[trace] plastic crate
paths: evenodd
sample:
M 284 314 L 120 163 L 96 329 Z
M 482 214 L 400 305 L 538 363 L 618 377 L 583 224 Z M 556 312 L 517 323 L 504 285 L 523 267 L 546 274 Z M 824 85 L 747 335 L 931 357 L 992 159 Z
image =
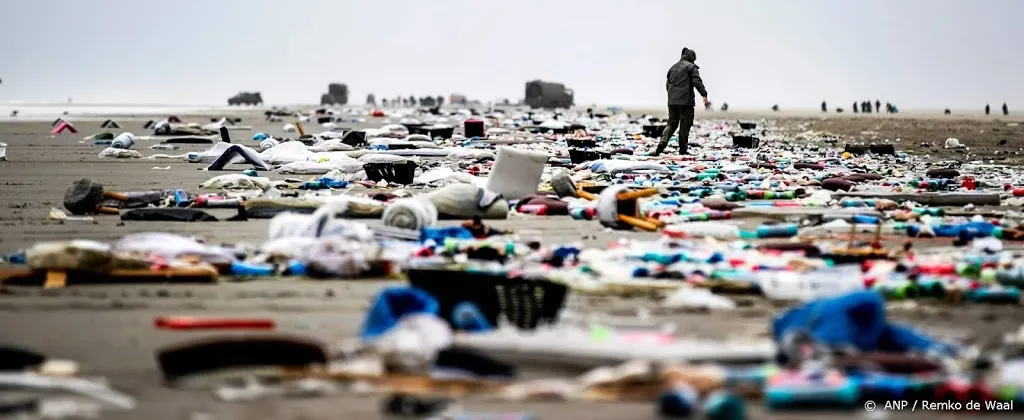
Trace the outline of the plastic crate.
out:
M 498 325 L 499 317 L 503 315 L 511 323 L 521 329 L 534 329 L 539 325 L 555 323 L 568 295 L 568 288 L 564 285 L 544 279 L 539 279 L 516 277 L 510 278 L 503 275 L 439 269 L 410 269 L 407 274 L 410 285 L 426 291 L 439 301 L 440 317 L 454 325 L 452 318 L 453 309 L 462 302 L 470 302 L 477 306 L 481 312 L 492 325 Z
M 403 163 L 367 163 L 362 166 L 369 180 L 376 182 L 384 180 L 390 183 L 395 183 L 405 185 L 411 184 L 414 178 L 415 170 L 417 166 L 415 162 L 410 161 Z

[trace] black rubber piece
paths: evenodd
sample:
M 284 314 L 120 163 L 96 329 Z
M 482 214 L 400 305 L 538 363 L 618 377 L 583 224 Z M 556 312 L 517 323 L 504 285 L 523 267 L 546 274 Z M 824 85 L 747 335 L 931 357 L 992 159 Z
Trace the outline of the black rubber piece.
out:
M 12 346 L 0 345 L 0 371 L 22 371 L 32 367 L 42 365 L 48 358 L 46 356 L 34 351 Z
M 231 368 L 274 366 L 296 368 L 327 364 L 328 358 L 322 344 L 307 339 L 285 336 L 256 336 L 254 337 L 224 337 L 187 342 L 159 350 L 157 354 L 157 361 L 165 380 L 170 381 L 187 376 Z

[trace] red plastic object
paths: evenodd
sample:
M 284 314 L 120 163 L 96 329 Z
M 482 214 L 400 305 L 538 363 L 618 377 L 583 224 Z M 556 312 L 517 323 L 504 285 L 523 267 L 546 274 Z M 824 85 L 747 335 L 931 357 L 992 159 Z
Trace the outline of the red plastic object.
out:
M 1024 196 L 1024 188 L 1020 187 L 1014 187 L 1012 191 L 1012 195 L 1018 197 Z
M 976 188 L 976 181 L 974 177 L 965 177 L 962 184 L 963 187 L 969 190 L 975 190 Z
M 169 316 L 167 317 L 157 317 L 154 321 L 155 328 L 174 330 L 216 330 L 220 329 L 231 330 L 270 330 L 275 328 L 274 320 L 257 318 L 210 318 L 187 316 Z
M 518 212 L 525 214 L 542 215 L 546 215 L 548 209 L 546 205 L 542 204 L 531 204 L 520 206 L 519 205 Z

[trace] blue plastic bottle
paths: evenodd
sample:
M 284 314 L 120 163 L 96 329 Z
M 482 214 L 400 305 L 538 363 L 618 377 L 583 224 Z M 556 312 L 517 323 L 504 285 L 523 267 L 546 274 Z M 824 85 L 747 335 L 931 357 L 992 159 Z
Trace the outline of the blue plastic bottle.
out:
M 795 224 L 786 223 L 788 224 L 765 225 L 759 226 L 756 232 L 758 238 L 787 238 L 795 236 L 798 234 L 798 226 Z
M 764 399 L 768 407 L 773 410 L 786 409 L 816 408 L 849 409 L 856 407 L 859 399 L 859 388 L 856 381 L 843 377 L 832 383 L 822 380 L 809 379 L 802 381 L 788 381 L 778 384 L 770 384 L 766 387 Z

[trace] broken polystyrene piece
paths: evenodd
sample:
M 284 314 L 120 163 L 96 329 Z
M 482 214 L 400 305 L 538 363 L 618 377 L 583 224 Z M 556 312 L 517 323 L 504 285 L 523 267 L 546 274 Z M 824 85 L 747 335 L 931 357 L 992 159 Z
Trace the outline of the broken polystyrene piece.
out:
M 500 194 L 507 199 L 518 199 L 536 192 L 544 166 L 550 156 L 546 154 L 514 149 L 510 147 L 499 147 L 497 157 L 486 187 L 490 191 Z
M 102 384 L 84 379 L 69 377 L 53 377 L 30 373 L 0 373 L 0 386 L 42 390 L 55 390 L 72 392 L 79 395 L 86 396 L 119 409 L 128 410 L 134 409 L 136 405 L 134 398 L 114 390 Z
M 707 289 L 687 288 L 680 288 L 664 299 L 661 304 L 663 307 L 677 309 L 699 309 L 722 310 L 731 310 L 736 308 L 736 304 L 729 298 L 722 296 L 716 295 Z

